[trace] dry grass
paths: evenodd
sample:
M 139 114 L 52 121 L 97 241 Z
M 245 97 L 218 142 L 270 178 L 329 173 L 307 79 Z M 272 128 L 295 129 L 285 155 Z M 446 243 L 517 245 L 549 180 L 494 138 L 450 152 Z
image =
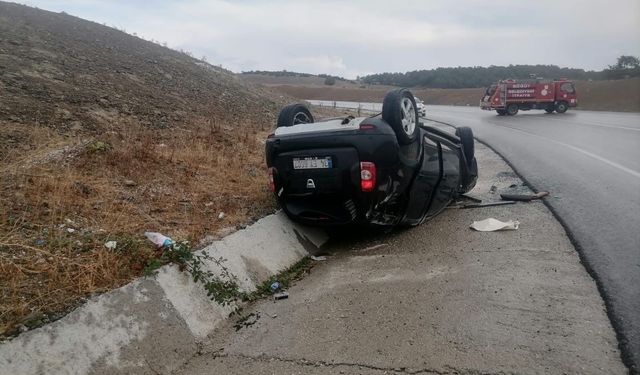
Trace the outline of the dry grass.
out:
M 143 231 L 158 231 L 177 239 L 197 240 L 222 228 L 245 224 L 273 210 L 274 202 L 267 188 L 264 170 L 263 142 L 267 133 L 251 123 L 236 124 L 232 127 L 201 120 L 174 129 L 151 129 L 129 124 L 99 135 L 68 136 L 43 128 L 0 123 L 0 171 L 2 178 L 0 185 L 0 336 L 14 334 L 20 324 L 34 326 L 55 318 L 63 311 L 89 295 L 121 286 L 140 274 L 148 261 L 156 255 L 155 250 L 143 237 Z M 114 239 L 119 244 L 115 251 L 105 249 L 104 242 Z M 220 212 L 226 213 L 222 220 L 217 219 Z

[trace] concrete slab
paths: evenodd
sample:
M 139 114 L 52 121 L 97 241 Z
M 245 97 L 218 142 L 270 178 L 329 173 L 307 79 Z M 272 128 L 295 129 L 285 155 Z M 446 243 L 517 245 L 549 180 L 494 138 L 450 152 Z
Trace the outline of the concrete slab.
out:
M 181 366 L 199 350 L 199 343 L 213 332 L 216 327 L 228 317 L 234 306 L 221 306 L 208 299 L 202 286 L 193 282 L 190 277 L 173 266 L 166 266 L 160 269 L 156 277 L 139 279 L 121 288 L 94 298 L 59 321 L 23 334 L 16 338 L 0 345 L 0 375 L 31 374 L 150 374 L 169 373 Z M 282 212 L 264 218 L 247 228 L 214 243 L 202 250 L 213 258 L 223 258 L 225 267 L 237 278 L 242 290 L 253 291 L 257 284 L 286 269 L 324 243 L 328 237 L 321 231 L 292 224 Z M 215 273 L 221 270 L 212 262 L 208 262 L 207 268 Z
M 0 347 L 0 374 L 85 374 L 93 371 L 97 373 L 130 373 L 136 369 L 145 369 L 149 367 L 146 362 L 153 363 L 159 368 L 169 371 L 180 365 L 187 355 L 191 355 L 197 348 L 184 322 L 165 297 L 163 291 L 153 279 L 141 279 L 115 291 L 100 296 L 58 321 L 41 328 L 26 333 Z M 133 354 L 143 351 L 147 354 L 143 361 Z M 172 345 L 166 345 L 166 336 L 170 336 Z M 101 368 L 109 368 L 109 371 L 101 372 Z

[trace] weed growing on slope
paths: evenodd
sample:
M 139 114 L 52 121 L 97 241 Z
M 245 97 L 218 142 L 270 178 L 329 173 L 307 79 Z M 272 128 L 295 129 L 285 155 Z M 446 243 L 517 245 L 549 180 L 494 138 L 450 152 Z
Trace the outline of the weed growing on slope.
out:
M 279 282 L 284 290 L 290 286 L 296 281 L 302 278 L 313 267 L 313 263 L 310 257 L 305 257 L 286 270 L 278 274 L 271 277 L 258 286 L 256 290 L 250 293 L 246 293 L 242 295 L 243 301 L 254 301 L 256 300 L 272 294 L 271 286 L 275 281 Z
M 223 263 L 227 261 L 223 257 L 215 258 L 204 252 L 193 252 L 188 242 L 184 241 L 175 243 L 170 246 L 165 247 L 160 257 L 152 259 L 148 264 L 144 271 L 144 275 L 154 275 L 159 267 L 165 264 L 172 263 L 177 265 L 181 271 L 187 272 L 195 283 L 200 283 L 206 291 L 209 298 L 221 305 L 227 305 L 240 299 L 243 295 L 238 286 L 237 279 L 228 269 Z M 207 263 L 213 264 L 220 270 L 220 274 L 217 275 L 208 269 Z

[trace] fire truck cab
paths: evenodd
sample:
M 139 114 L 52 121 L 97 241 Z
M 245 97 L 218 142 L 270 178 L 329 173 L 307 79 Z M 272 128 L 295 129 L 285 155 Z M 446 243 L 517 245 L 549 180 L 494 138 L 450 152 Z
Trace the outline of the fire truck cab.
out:
M 517 114 L 519 110 L 542 109 L 549 113 L 555 112 L 560 113 L 564 113 L 571 107 L 576 107 L 578 102 L 574 83 L 566 79 L 562 79 L 546 80 L 541 78 L 536 79 L 522 80 L 515 80 L 511 79 L 498 81 L 487 89 L 480 103 L 480 107 L 484 110 L 494 110 L 500 115 L 513 115 Z

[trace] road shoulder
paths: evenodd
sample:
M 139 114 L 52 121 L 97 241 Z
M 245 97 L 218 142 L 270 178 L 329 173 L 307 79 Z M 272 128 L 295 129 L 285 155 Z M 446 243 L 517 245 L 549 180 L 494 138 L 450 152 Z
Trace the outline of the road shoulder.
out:
M 233 320 L 220 327 L 202 351 L 182 368 L 179 373 L 388 373 L 625 373 L 614 334 L 595 284 L 585 270 L 563 229 L 541 201 L 504 206 L 469 209 L 447 209 L 443 214 L 419 227 L 386 235 L 372 235 L 364 231 L 343 239 L 329 248 L 332 254 L 327 261 L 319 262 L 310 275 L 289 290 L 290 299 L 280 301 L 264 300 L 249 307 L 242 314 L 259 316 L 255 323 L 236 331 Z M 528 189 L 503 160 L 479 143 L 476 148 L 481 177 L 472 194 L 486 201 L 499 200 L 499 192 L 523 192 Z M 485 233 L 469 230 L 471 222 L 488 218 L 520 221 L 519 230 Z

